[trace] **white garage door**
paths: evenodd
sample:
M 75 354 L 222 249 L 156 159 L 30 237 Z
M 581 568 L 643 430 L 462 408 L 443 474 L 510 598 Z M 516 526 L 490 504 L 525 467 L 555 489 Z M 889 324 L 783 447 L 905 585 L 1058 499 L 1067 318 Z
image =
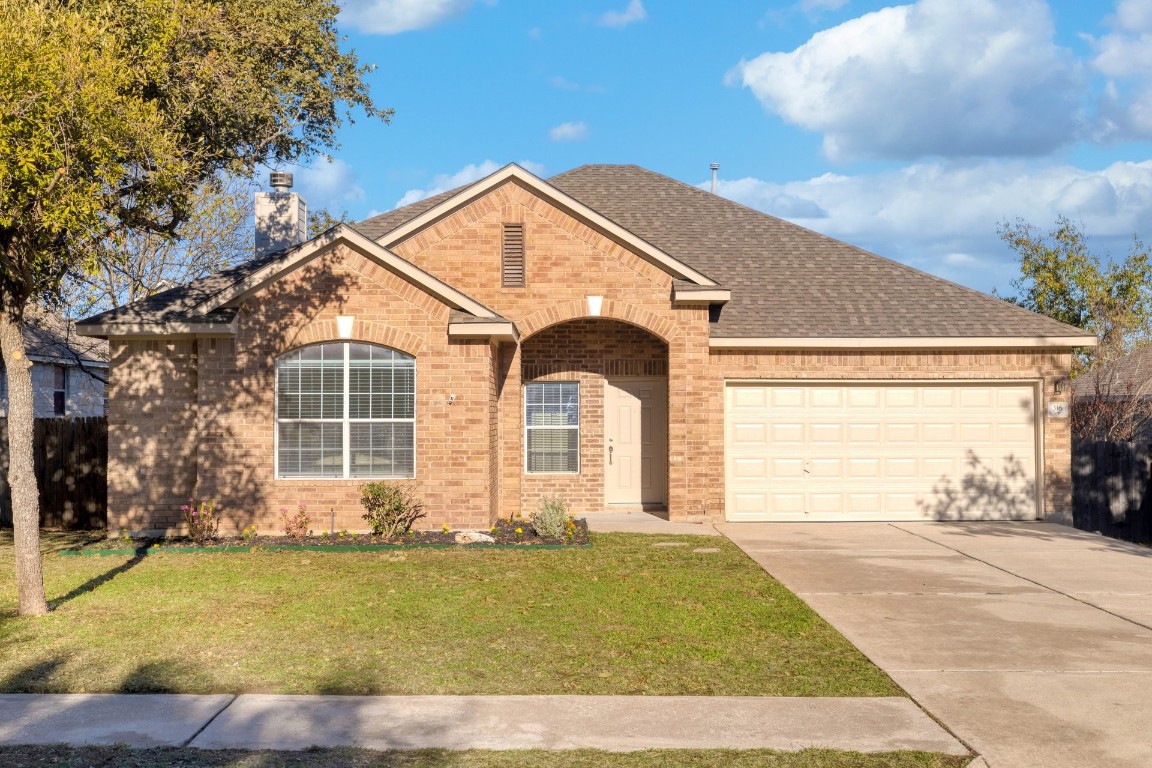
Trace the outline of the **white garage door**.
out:
M 904 384 L 882 383 L 821 384 L 775 383 L 730 383 L 726 388 L 726 518 L 733 521 L 802 520 L 1031 519 L 1037 517 L 1037 456 L 1035 390 L 1032 384 Z

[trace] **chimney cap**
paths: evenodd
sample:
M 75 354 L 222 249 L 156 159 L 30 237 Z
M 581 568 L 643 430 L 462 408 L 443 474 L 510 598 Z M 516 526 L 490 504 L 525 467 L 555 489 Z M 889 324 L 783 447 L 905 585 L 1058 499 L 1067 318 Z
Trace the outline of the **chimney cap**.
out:
M 293 174 L 289 172 L 277 171 L 272 171 L 269 175 L 269 182 L 272 187 L 279 191 L 285 191 L 289 189 L 293 186 Z
M 710 169 L 714 171 L 718 170 L 720 166 L 720 164 L 714 162 L 710 164 Z

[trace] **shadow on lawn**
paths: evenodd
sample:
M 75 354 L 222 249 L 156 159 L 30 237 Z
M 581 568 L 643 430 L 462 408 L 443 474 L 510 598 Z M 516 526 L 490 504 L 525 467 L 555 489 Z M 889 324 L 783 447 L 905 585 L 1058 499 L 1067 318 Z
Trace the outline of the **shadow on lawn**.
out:
M 90 592 L 107 583 L 117 576 L 126 572 L 139 564 L 145 559 L 145 555 L 137 554 L 125 562 L 101 574 L 78 586 L 63 596 L 49 602 L 50 609 L 54 610 L 70 601 Z

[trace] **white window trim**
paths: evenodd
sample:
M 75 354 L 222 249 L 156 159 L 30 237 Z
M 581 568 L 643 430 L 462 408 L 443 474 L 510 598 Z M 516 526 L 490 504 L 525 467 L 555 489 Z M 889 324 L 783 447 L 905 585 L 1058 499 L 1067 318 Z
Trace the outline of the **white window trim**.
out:
M 350 481 L 401 480 L 415 479 L 418 455 L 418 442 L 416 424 L 417 365 L 413 356 L 393 348 L 361 341 L 333 341 L 305 345 L 289 350 L 276 357 L 274 361 L 274 439 L 273 443 L 274 461 L 274 479 L 278 481 L 330 481 L 337 482 Z M 342 475 L 338 477 L 325 475 L 282 475 L 279 465 L 279 435 L 281 420 L 279 416 L 279 381 L 280 359 L 307 346 L 319 346 L 338 343 L 344 347 L 343 419 L 286 419 L 285 423 L 342 423 Z M 349 419 L 349 371 L 350 367 L 349 344 L 358 343 L 390 349 L 413 358 L 413 418 L 362 419 Z M 354 423 L 413 423 L 413 470 L 411 475 L 378 475 L 350 476 L 350 425 Z
M 526 475 L 538 476 L 559 475 L 568 476 L 579 475 L 582 464 L 582 457 L 580 432 L 584 416 L 582 404 L 581 392 L 582 388 L 579 380 L 566 380 L 562 381 L 545 381 L 525 383 L 523 387 L 522 406 L 522 418 L 524 422 L 524 433 L 523 468 Z M 550 425 L 530 426 L 527 422 L 527 393 L 530 386 L 545 384 L 576 384 L 577 391 L 578 423 L 574 425 Z M 560 429 L 575 430 L 577 434 L 577 444 L 576 467 L 574 471 L 533 471 L 529 469 L 529 449 L 528 434 L 529 430 L 542 430 L 545 429 L 555 430 Z

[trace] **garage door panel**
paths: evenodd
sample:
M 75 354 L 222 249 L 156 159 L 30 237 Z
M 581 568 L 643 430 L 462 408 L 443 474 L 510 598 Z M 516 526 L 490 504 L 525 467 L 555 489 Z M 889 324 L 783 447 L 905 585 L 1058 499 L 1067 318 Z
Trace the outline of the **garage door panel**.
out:
M 757 520 L 842 519 L 873 520 L 1035 518 L 1037 510 L 1036 418 L 1033 385 L 1004 383 L 976 384 L 814 384 L 798 382 L 757 385 L 730 384 L 726 397 L 726 476 L 729 519 Z

